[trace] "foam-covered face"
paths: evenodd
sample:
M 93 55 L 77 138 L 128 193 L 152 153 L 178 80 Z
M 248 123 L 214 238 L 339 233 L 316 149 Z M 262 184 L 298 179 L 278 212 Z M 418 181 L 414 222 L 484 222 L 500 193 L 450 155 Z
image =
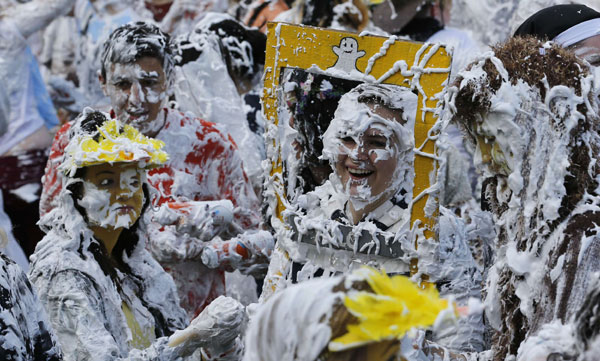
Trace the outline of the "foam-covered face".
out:
M 342 144 L 335 168 L 336 173 L 339 177 L 346 191 L 350 196 L 363 199 L 376 198 L 391 187 L 397 164 L 396 154 L 398 146 L 394 136 L 374 124 L 363 133 L 357 135 L 344 137 L 340 140 Z
M 507 176 L 509 175 L 511 171 L 508 165 L 503 152 L 493 136 L 485 135 L 477 132 L 476 137 L 476 141 L 475 162 L 480 164 L 484 167 L 492 174 L 501 174 Z
M 595 79 L 594 86 L 594 91 L 598 97 L 600 94 L 600 35 L 596 35 L 573 45 L 568 48 L 572 49 L 577 56 L 589 62 L 592 67 L 591 70 L 594 75 Z
M 109 229 L 128 228 L 132 226 L 140 216 L 144 202 L 144 197 L 142 185 L 145 177 L 145 171 L 138 168 L 137 163 L 110 164 L 106 163 L 87 167 L 83 180 L 83 197 L 77 203 L 85 209 L 90 226 L 98 226 Z
M 471 131 L 476 137 L 476 148 L 473 162 L 487 175 L 501 175 L 508 176 L 517 168 L 517 164 L 521 161 L 523 150 L 527 136 L 525 129 L 519 125 L 519 118 L 526 117 L 525 113 L 530 113 L 529 106 L 534 96 L 529 88 L 523 85 L 503 84 L 491 99 L 490 109 L 486 114 L 482 114 L 481 122 L 476 125 Z M 536 113 L 539 118 L 543 113 Z
M 404 178 L 404 174 L 398 170 L 412 167 L 412 163 L 403 157 L 412 155 L 412 144 L 410 131 L 404 128 L 400 116 L 387 108 L 374 104 L 359 104 L 356 112 L 351 113 L 353 118 L 349 124 L 362 124 L 362 127 L 355 128 L 351 127 L 340 132 L 337 143 L 338 144 L 337 157 L 335 161 L 335 172 L 341 182 L 344 190 L 353 202 L 362 202 L 371 203 L 385 196 L 389 198 L 395 194 L 400 186 L 399 182 Z M 401 139 L 399 139 L 399 134 L 406 134 Z
M 160 60 L 153 57 L 143 57 L 135 62 L 126 64 L 116 63 L 110 64 L 106 73 L 106 79 L 102 79 L 104 92 L 110 98 L 112 106 L 119 120 L 131 125 L 147 136 L 155 136 L 163 125 L 164 120 L 158 117 L 167 100 L 167 79 Z

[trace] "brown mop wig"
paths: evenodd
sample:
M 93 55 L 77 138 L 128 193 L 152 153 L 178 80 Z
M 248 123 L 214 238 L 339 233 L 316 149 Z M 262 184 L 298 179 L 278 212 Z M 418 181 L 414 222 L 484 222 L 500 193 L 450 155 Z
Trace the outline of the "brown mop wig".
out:
M 455 104 L 454 120 L 473 137 L 477 135 L 476 130 L 490 110 L 492 98 L 506 80 L 515 86 L 519 81 L 529 85 L 533 91 L 537 91 L 541 102 L 545 100 L 548 88 L 563 86 L 573 89 L 577 96 L 584 95 L 584 78 L 589 76 L 589 67 L 569 50 L 529 37 L 522 38 L 516 37 L 493 48 L 495 58 L 503 63 L 508 79 L 503 78 L 490 58 L 483 60 L 482 76 L 467 78 L 467 74 L 458 77 L 455 83 Z M 561 200 L 557 218 L 545 223 L 534 214 L 527 225 L 519 225 L 517 221 L 525 221 L 523 214 L 513 224 L 499 227 L 497 242 L 499 246 L 515 240 L 517 251 L 535 250 L 564 220 L 570 220 L 564 231 L 569 236 L 554 249 L 549 262 L 551 270 L 556 266 L 558 257 L 568 253 L 575 239 L 579 239 L 594 218 L 593 214 L 574 215 L 573 212 L 587 193 L 595 196 L 598 185 L 595 179 L 598 171 L 591 157 L 599 152 L 597 140 L 585 139 L 597 131 L 598 118 L 596 114 L 598 101 L 591 92 L 587 95 L 589 102 L 577 105 L 577 109 L 583 116 L 568 133 L 561 133 L 563 119 L 555 114 L 549 121 L 554 128 L 568 140 L 568 167 L 564 180 L 565 194 Z M 498 273 L 498 282 L 501 322 L 500 328 L 492 336 L 494 361 L 504 360 L 509 355 L 516 355 L 521 344 L 529 331 L 530 321 L 520 310 L 521 300 L 516 293 L 516 282 L 521 281 L 523 276 L 514 272 L 507 266 Z M 496 175 L 483 182 L 482 208 L 490 209 L 496 218 L 501 219 L 508 208 L 508 203 L 497 198 L 496 187 L 503 175 Z M 511 226 L 532 229 L 545 229 L 544 233 L 536 232 L 509 240 L 507 231 Z M 561 292 L 548 276 L 543 280 L 551 299 Z M 574 277 L 577 264 L 567 262 L 563 269 L 570 277 Z M 559 316 L 566 314 L 566 300 L 559 300 L 556 312 Z M 526 156 L 521 170 L 527 178 L 530 165 Z M 527 196 L 524 186 L 520 196 Z M 470 70 L 482 63 L 471 64 Z M 527 183 L 537 179 L 524 179 Z M 544 208 L 538 208 L 534 212 L 539 212 Z
M 545 43 L 533 37 L 514 37 L 503 43 L 495 45 L 492 49 L 496 58 L 501 61 L 508 74 L 509 81 L 514 85 L 520 80 L 539 90 L 541 99 L 545 99 L 546 91 L 545 80 L 550 88 L 559 85 L 563 85 L 575 89 L 577 95 L 581 95 L 581 77 L 588 74 L 588 67 L 572 52 L 552 43 Z M 480 120 L 479 116 L 488 112 L 491 104 L 490 100 L 493 94 L 500 89 L 503 81 L 502 77 L 490 59 L 486 59 L 483 67 L 486 77 L 465 81 L 464 77 L 459 75 L 453 84 L 458 90 L 455 101 L 456 111 L 454 117 L 457 122 L 468 129 L 473 129 L 472 125 Z M 471 64 L 466 70 L 472 69 L 477 64 Z
M 493 47 L 495 57 L 501 61 L 508 74 L 508 79 L 513 86 L 520 80 L 538 90 L 541 100 L 545 99 L 547 88 L 561 85 L 574 89 L 578 96 L 582 96 L 582 78 L 589 75 L 589 67 L 571 51 L 551 43 L 546 43 L 533 37 L 515 37 Z M 454 119 L 470 137 L 466 137 L 474 142 L 476 125 L 481 122 L 491 106 L 490 98 L 500 89 L 503 80 L 495 65 L 488 57 L 483 66 L 486 76 L 465 81 L 459 74 L 453 85 L 458 89 L 455 100 L 456 109 Z M 577 110 L 586 116 L 586 121 L 581 121 L 572 131 L 571 138 L 572 152 L 570 158 L 569 176 L 565 180 L 567 194 L 563 199 L 557 223 L 570 212 L 586 191 L 595 187 L 595 182 L 587 172 L 590 159 L 588 151 L 577 136 L 595 126 L 597 116 L 580 104 Z M 466 69 L 470 69 L 477 64 L 472 64 Z

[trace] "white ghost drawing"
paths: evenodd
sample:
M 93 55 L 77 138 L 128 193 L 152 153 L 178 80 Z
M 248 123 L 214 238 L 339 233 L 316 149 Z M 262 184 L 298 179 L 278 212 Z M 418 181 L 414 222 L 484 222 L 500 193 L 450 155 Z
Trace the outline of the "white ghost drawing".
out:
M 354 71 L 358 71 L 356 64 L 357 59 L 358 59 L 365 55 L 365 51 L 358 50 L 358 41 L 351 37 L 346 37 L 341 39 L 339 46 L 333 46 L 333 52 L 339 57 L 335 64 L 328 69 L 337 69 L 345 72 L 350 73 Z

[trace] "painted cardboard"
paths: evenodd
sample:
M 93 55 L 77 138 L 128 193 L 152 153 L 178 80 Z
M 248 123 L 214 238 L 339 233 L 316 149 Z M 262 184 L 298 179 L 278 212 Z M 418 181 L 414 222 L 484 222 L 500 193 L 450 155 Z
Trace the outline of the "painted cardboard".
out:
M 263 99 L 263 111 L 268 125 L 279 125 L 277 108 L 284 105 L 278 103 L 277 90 L 279 86 L 281 70 L 285 68 L 316 69 L 338 76 L 410 87 L 417 93 L 419 102 L 415 126 L 415 174 L 411 220 L 413 226 L 416 222 L 424 228 L 426 238 L 434 237 L 433 228 L 435 221 L 435 212 L 428 211 L 430 216 L 426 216 L 425 207 L 428 196 L 426 192 L 435 176 L 435 153 L 433 136 L 430 132 L 436 120 L 433 113 L 438 101 L 435 96 L 441 92 L 449 77 L 451 58 L 443 46 L 426 44 L 377 36 L 366 35 L 362 36 L 353 33 L 280 23 L 269 23 L 268 28 Z M 281 153 L 275 152 L 272 161 L 272 175 L 275 183 L 283 179 Z M 279 198 L 275 216 L 280 217 L 285 207 L 281 199 L 283 186 L 276 186 Z M 281 145 L 275 140 L 273 145 L 277 150 Z

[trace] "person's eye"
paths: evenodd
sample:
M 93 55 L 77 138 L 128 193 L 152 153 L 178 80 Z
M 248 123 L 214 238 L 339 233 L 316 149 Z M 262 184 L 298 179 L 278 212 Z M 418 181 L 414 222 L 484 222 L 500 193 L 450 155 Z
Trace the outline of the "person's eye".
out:
M 139 179 L 134 179 L 130 182 L 130 186 L 132 187 L 136 187 L 135 188 L 139 187 L 141 182 L 140 181 Z
M 387 144 L 387 142 L 388 141 L 384 140 L 375 139 L 368 142 L 369 146 L 373 148 L 386 148 Z
M 485 137 L 484 135 L 484 140 L 486 144 L 490 144 L 494 142 L 495 141 L 495 137 L 494 136 L 490 136 L 486 135 Z
M 158 82 L 158 80 L 154 79 L 142 79 L 140 82 L 140 84 L 144 87 L 151 87 L 155 86 Z
M 98 185 L 102 187 L 109 187 L 113 185 L 114 183 L 114 181 L 110 178 L 105 178 L 100 180 Z
M 131 82 L 126 80 L 121 80 L 114 83 L 114 86 L 120 89 L 127 89 L 131 87 Z

